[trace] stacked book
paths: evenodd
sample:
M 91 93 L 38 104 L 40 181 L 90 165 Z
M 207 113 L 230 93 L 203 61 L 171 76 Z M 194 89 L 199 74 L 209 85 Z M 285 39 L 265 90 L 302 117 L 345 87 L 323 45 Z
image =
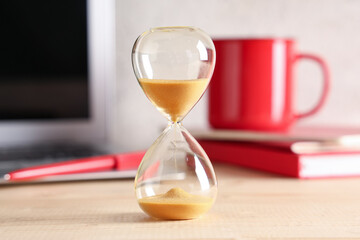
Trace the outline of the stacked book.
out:
M 316 127 L 312 128 L 295 128 L 286 133 L 274 133 L 228 130 L 211 130 L 191 132 L 202 146 L 212 161 L 224 162 L 270 172 L 298 178 L 320 178 L 341 177 L 360 176 L 360 129 L 348 129 Z

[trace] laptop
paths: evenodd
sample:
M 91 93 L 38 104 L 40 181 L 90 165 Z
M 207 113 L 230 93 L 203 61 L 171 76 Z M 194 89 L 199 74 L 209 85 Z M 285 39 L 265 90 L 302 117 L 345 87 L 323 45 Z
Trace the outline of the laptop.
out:
M 0 176 L 12 170 L 30 166 L 108 153 L 109 134 L 111 130 L 109 121 L 111 98 L 115 75 L 115 0 L 65 0 L 59 1 L 37 0 L 13 0 L 0 2 L 0 14 L 2 19 L 0 23 L 1 34 L 0 43 Z

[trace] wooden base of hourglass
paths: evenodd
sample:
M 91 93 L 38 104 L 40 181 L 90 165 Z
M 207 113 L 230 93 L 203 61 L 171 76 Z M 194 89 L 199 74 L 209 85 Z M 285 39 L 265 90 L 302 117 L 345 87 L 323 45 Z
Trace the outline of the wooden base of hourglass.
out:
M 197 145 L 196 141 L 190 135 L 181 125 L 180 121 L 187 114 L 200 98 L 208 85 L 210 79 L 182 80 L 169 80 L 139 79 L 139 82 L 147 96 L 160 112 L 162 112 L 172 123 L 158 139 L 163 139 L 167 137 L 171 138 L 170 135 L 173 135 L 175 139 L 172 143 L 176 142 L 179 145 L 174 147 L 181 149 L 186 152 L 191 152 L 191 149 L 186 149 L 189 144 L 193 146 Z M 199 217 L 210 209 L 214 202 L 214 198 L 195 194 L 191 194 L 187 192 L 179 186 L 173 186 L 164 193 L 139 199 L 138 200 L 139 205 L 145 213 L 153 217 L 161 219 L 170 219 L 174 220 L 187 219 L 191 219 Z M 194 154 L 198 159 L 203 154 Z M 157 148 L 156 141 L 153 147 Z M 189 143 L 184 143 L 187 139 Z M 185 135 L 189 136 L 184 138 Z

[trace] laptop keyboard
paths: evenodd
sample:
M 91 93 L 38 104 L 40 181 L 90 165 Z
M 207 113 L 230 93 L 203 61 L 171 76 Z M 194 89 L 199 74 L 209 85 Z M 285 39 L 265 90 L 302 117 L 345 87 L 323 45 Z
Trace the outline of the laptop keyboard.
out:
M 93 156 L 106 154 L 105 150 L 101 150 L 92 146 L 86 145 L 75 145 L 58 144 L 54 145 L 29 146 L 13 147 L 0 147 L 0 177 L 5 174 L 9 172 L 14 170 L 37 165 L 44 164 L 53 163 L 68 160 L 80 158 Z

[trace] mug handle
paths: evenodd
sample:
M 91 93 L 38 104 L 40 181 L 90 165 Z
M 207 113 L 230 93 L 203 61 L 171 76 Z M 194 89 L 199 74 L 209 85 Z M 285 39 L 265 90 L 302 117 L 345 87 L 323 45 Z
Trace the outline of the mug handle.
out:
M 299 54 L 297 55 L 296 55 L 294 60 L 295 62 L 302 59 L 308 59 L 314 61 L 319 64 L 322 70 L 323 76 L 323 85 L 322 92 L 320 98 L 318 102 L 313 108 L 306 112 L 302 113 L 295 113 L 294 116 L 297 119 L 307 117 L 314 114 L 319 111 L 322 106 L 323 106 L 328 95 L 330 84 L 330 76 L 329 69 L 325 61 L 321 58 L 317 56 L 310 54 Z

